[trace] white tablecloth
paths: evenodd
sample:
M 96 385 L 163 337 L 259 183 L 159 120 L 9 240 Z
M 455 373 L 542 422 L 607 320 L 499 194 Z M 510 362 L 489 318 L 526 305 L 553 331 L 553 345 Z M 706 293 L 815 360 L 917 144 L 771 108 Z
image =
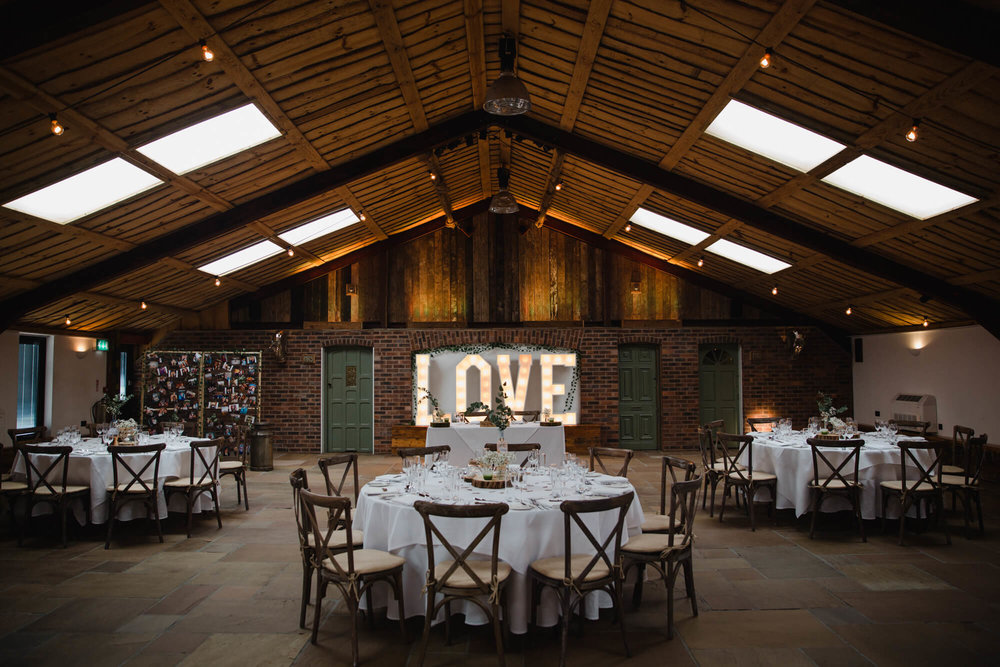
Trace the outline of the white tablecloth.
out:
M 753 469 L 777 474 L 777 505 L 779 509 L 794 508 L 798 517 L 810 511 L 811 493 L 807 485 L 813 481 L 813 466 L 812 453 L 805 434 L 798 431 L 779 439 L 772 439 L 769 432 L 749 434 L 754 436 L 753 451 Z M 865 442 L 859 456 L 859 478 L 863 485 L 862 498 L 862 516 L 866 519 L 874 519 L 881 515 L 881 497 L 879 482 L 900 479 L 901 450 L 885 438 L 874 433 L 864 433 L 860 436 Z M 826 497 L 823 502 L 822 511 L 827 512 L 839 511 L 851 507 L 845 498 Z M 832 447 L 825 450 L 826 457 L 836 466 L 843 461 L 847 453 Z M 887 509 L 890 517 L 898 515 L 898 506 L 891 502 Z M 921 437 L 899 436 L 900 441 L 924 442 Z M 921 453 L 922 465 L 928 465 L 934 457 Z M 850 470 L 842 473 L 853 474 L 853 463 Z M 918 471 L 912 467 L 915 476 Z
M 100 524 L 107 522 L 109 510 L 109 499 L 106 487 L 113 484 L 112 457 L 98 438 L 87 438 L 74 445 L 74 452 L 69 456 L 68 485 L 88 485 L 90 489 L 91 523 Z M 158 514 L 160 518 L 166 518 L 168 510 L 162 488 L 163 482 L 182 477 L 188 477 L 190 473 L 190 442 L 196 438 L 180 437 L 173 441 L 161 452 L 159 472 L 161 492 L 159 496 Z M 124 505 L 119 512 L 119 521 L 146 517 L 146 510 L 140 502 Z M 195 504 L 194 511 L 199 512 L 214 509 L 210 494 L 202 494 Z M 16 478 L 23 481 L 26 473 L 24 461 L 18 453 L 13 470 Z M 172 496 L 170 510 L 185 512 L 186 507 L 182 494 Z M 84 523 L 85 513 L 78 503 L 73 507 L 77 522 Z M 51 511 L 51 504 L 36 505 L 35 515 Z M 149 445 L 165 441 L 164 436 L 150 436 Z M 47 465 L 35 464 L 43 471 Z M 50 476 L 52 482 L 61 481 Z
M 427 570 L 427 553 L 423 521 L 411 505 L 419 497 L 408 494 L 388 499 L 370 494 L 385 488 L 377 481 L 364 487 L 354 517 L 354 527 L 365 532 L 365 548 L 387 551 L 406 558 L 403 577 L 405 615 L 410 617 L 426 614 L 426 599 L 422 592 Z M 511 633 L 526 633 L 530 614 L 530 581 L 527 573 L 532 562 L 540 558 L 563 555 L 564 546 L 563 514 L 558 508 L 558 502 L 543 502 L 544 509 L 522 504 L 525 509 L 511 509 L 502 519 L 499 558 L 511 565 L 513 571 L 506 587 Z M 488 520 L 435 518 L 435 522 L 452 543 L 462 549 L 472 541 Z M 616 511 L 587 515 L 586 525 L 602 542 L 614 528 L 617 515 Z M 559 619 L 559 609 L 554 595 L 549 590 L 543 594 L 538 613 L 538 623 L 543 626 L 555 625 Z M 622 541 L 641 532 L 640 527 L 644 520 L 642 509 L 636 495 L 627 513 Z M 459 503 L 470 503 L 479 498 L 494 502 L 504 501 L 505 492 L 501 490 L 485 490 L 465 485 Z M 600 608 L 612 606 L 610 597 L 600 591 L 587 595 L 585 612 L 588 618 L 595 619 Z M 455 602 L 452 613 L 464 613 L 468 624 L 486 623 L 485 615 L 473 603 Z M 634 490 L 632 486 L 613 486 L 593 482 L 592 489 L 598 494 L 588 498 L 626 493 Z M 572 546 L 575 553 L 595 553 L 583 534 L 573 529 Z M 387 604 L 390 595 L 388 587 L 376 586 L 374 592 L 377 607 Z M 538 476 L 538 487 L 527 494 L 530 498 L 547 498 L 551 492 L 542 488 L 542 476 Z M 493 542 L 487 537 L 477 548 L 476 553 L 488 559 Z M 452 558 L 442 546 L 434 549 L 437 562 Z M 393 601 L 387 608 L 392 619 L 397 610 Z M 587 497 L 575 493 L 563 499 L 581 499 Z M 427 490 L 435 496 L 433 484 Z M 436 620 L 443 620 L 443 611 Z
M 496 427 L 483 427 L 478 424 L 452 424 L 448 427 L 441 428 L 428 426 L 426 437 L 426 446 L 449 445 L 451 449 L 451 464 L 456 465 L 464 465 L 469 459 L 478 457 L 484 444 L 497 442 L 499 431 Z M 504 431 L 505 440 L 509 443 L 539 443 L 549 465 L 563 461 L 565 451 L 565 432 L 562 426 L 543 427 L 537 423 L 514 423 Z

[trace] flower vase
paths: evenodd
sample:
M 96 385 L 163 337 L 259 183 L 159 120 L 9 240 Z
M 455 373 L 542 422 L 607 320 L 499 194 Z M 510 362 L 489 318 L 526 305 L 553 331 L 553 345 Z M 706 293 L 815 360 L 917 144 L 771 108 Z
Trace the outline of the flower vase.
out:
M 503 431 L 501 431 L 497 441 L 497 451 L 500 453 L 506 453 L 508 450 L 507 443 L 503 435 Z

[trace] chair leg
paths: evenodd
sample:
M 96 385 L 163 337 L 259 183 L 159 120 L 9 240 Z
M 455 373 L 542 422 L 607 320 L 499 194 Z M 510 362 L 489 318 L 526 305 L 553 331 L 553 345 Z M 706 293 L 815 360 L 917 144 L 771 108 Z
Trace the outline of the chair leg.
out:
M 624 580 L 618 577 L 614 584 L 615 602 L 616 609 L 618 613 L 621 636 L 626 657 L 631 657 L 630 649 L 627 641 L 626 626 L 626 618 L 624 612 L 623 592 Z M 581 623 L 583 616 L 583 602 L 581 599 Z
M 505 667 L 504 645 L 502 627 L 501 628 L 500 605 L 497 603 L 492 603 L 491 609 L 497 655 L 498 659 L 499 667 Z
M 854 505 L 858 526 L 863 542 L 867 542 L 867 538 L 865 533 L 861 508 L 862 497 L 861 496 L 861 489 L 856 489 L 852 494 L 852 501 Z
M 724 479 L 723 482 L 723 489 L 720 508 L 720 523 L 722 523 L 726 506 L 727 494 L 728 494 L 729 486 L 728 481 Z M 713 498 L 713 506 L 714 504 L 714 496 Z
M 562 592 L 561 598 L 561 610 L 562 614 L 561 623 L 561 642 L 560 667 L 565 667 L 566 663 L 566 654 L 567 648 L 571 608 L 570 601 L 570 592 L 568 588 Z
M 317 644 L 318 628 L 320 621 L 322 606 L 322 602 L 326 589 L 326 584 L 322 575 L 317 572 L 316 599 L 314 613 L 313 625 L 311 637 L 311 644 Z
M 305 620 L 307 607 L 309 602 L 312 573 L 312 566 L 304 561 L 303 566 L 302 597 L 300 611 L 300 628 L 305 628 Z
M 366 601 L 366 615 L 368 618 L 368 625 L 369 629 L 374 629 L 374 620 L 372 596 L 372 590 L 370 586 L 366 591 L 365 595 Z
M 755 518 L 754 501 L 755 489 L 752 485 L 745 488 L 745 500 L 746 504 L 749 509 L 749 513 L 752 532 L 755 532 Z
M 901 499 L 901 512 L 899 522 L 899 538 L 898 542 L 901 547 L 904 543 L 904 536 L 906 512 L 908 508 L 905 497 Z
M 809 538 L 813 540 L 820 504 L 821 506 L 822 495 L 822 491 L 818 489 L 813 489 L 813 501 L 811 510 L 812 514 L 810 522 L 810 527 Z
M 401 634 L 401 639 L 405 644 L 408 640 L 405 620 L 405 616 L 403 598 L 403 590 L 402 573 L 400 572 L 394 575 L 394 589 L 393 591 L 397 601 L 397 608 L 399 619 Z
M 427 593 L 427 604 L 425 616 L 425 621 L 421 641 L 420 656 L 416 667 L 422 667 L 425 659 L 429 642 L 429 638 L 434 610 L 434 601 L 435 595 L 432 589 L 428 588 Z
M 984 535 L 985 533 L 981 500 L 978 490 L 971 494 L 970 493 L 971 498 L 969 499 L 974 499 L 976 504 L 980 535 Z
M 213 501 L 218 525 L 218 529 L 221 530 L 222 526 L 219 502 L 218 492 L 214 486 L 211 491 Z
M 65 549 L 67 545 L 67 532 L 66 517 L 68 505 L 64 498 L 59 504 L 60 519 L 61 527 L 61 548 Z
M 160 543 L 164 542 L 163 538 L 161 522 L 158 511 L 158 496 L 154 495 L 152 502 L 152 512 L 155 522 Z
M 238 473 L 233 475 L 237 493 L 237 504 L 241 504 L 242 500 L 241 489 L 239 474 Z
M 359 632 L 358 623 L 358 613 L 360 606 L 360 599 L 354 599 L 354 593 L 349 591 L 347 598 L 349 601 L 351 620 L 351 639 L 353 667 L 359 667 L 359 657 L 358 636 Z
M 719 480 L 715 479 L 711 485 L 711 495 L 710 514 L 710 518 L 714 516 L 714 512 L 716 493 L 717 489 Z
M 637 578 L 633 592 L 632 603 L 634 608 L 638 609 L 641 604 L 643 584 L 645 576 L 645 564 L 641 562 L 637 562 Z
M 444 605 L 445 615 L 444 623 L 445 639 L 445 646 L 451 645 L 451 620 L 452 614 L 450 601 L 446 601 Z
M 105 548 L 106 550 L 110 548 L 110 544 L 114 522 L 116 517 L 116 504 L 112 500 L 107 521 L 107 531 Z
M 948 527 L 947 519 L 944 515 L 944 498 L 943 494 L 937 494 L 935 501 L 935 509 L 938 514 L 938 521 L 940 521 L 942 528 L 944 532 L 947 544 L 951 546 L 951 539 Z
M 189 492 L 185 494 L 187 517 L 187 537 L 190 538 L 191 537 L 193 517 L 193 498 Z
M 246 472 L 244 468 L 240 475 L 240 481 L 243 487 L 243 500 L 246 512 L 249 510 L 248 497 L 247 485 L 246 478 Z
M 530 578 L 531 594 L 531 609 L 530 622 L 532 627 L 537 627 L 537 608 L 540 601 L 540 593 L 538 581 L 533 577 Z
M 690 556 L 689 558 L 684 559 L 683 563 L 686 591 L 689 598 L 693 616 L 698 616 L 698 611 L 695 587 L 693 573 L 693 561 Z

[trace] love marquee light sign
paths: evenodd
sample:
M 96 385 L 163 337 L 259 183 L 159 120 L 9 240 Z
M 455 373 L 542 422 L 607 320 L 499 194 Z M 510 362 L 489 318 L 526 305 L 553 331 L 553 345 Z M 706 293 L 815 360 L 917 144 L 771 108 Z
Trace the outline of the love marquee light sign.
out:
M 579 408 L 577 389 L 579 374 L 577 353 L 573 350 L 537 346 L 492 344 L 488 345 L 463 345 L 419 351 L 413 355 L 414 420 L 417 425 L 430 424 L 432 408 L 417 388 L 425 387 L 437 398 L 441 412 L 449 414 L 464 412 L 469 404 L 477 401 L 492 406 L 501 386 L 506 384 L 507 402 L 513 411 L 549 411 L 553 419 L 568 425 L 577 424 Z

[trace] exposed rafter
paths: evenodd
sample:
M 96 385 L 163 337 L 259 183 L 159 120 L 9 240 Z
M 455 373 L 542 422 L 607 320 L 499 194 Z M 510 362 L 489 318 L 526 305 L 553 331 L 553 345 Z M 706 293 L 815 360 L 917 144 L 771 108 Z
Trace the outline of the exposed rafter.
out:
M 487 87 L 486 74 L 486 58 L 482 0 L 463 0 L 463 11 L 469 64 L 470 84 L 473 100 L 473 108 L 477 110 L 482 109 L 485 99 Z M 484 197 L 491 196 L 491 166 L 488 140 L 478 139 L 477 144 L 481 190 Z
M 362 221 L 377 240 L 384 240 L 387 236 L 383 229 L 379 226 L 369 213 L 365 211 L 361 203 L 346 185 L 336 189 L 337 193 L 344 201 Z

